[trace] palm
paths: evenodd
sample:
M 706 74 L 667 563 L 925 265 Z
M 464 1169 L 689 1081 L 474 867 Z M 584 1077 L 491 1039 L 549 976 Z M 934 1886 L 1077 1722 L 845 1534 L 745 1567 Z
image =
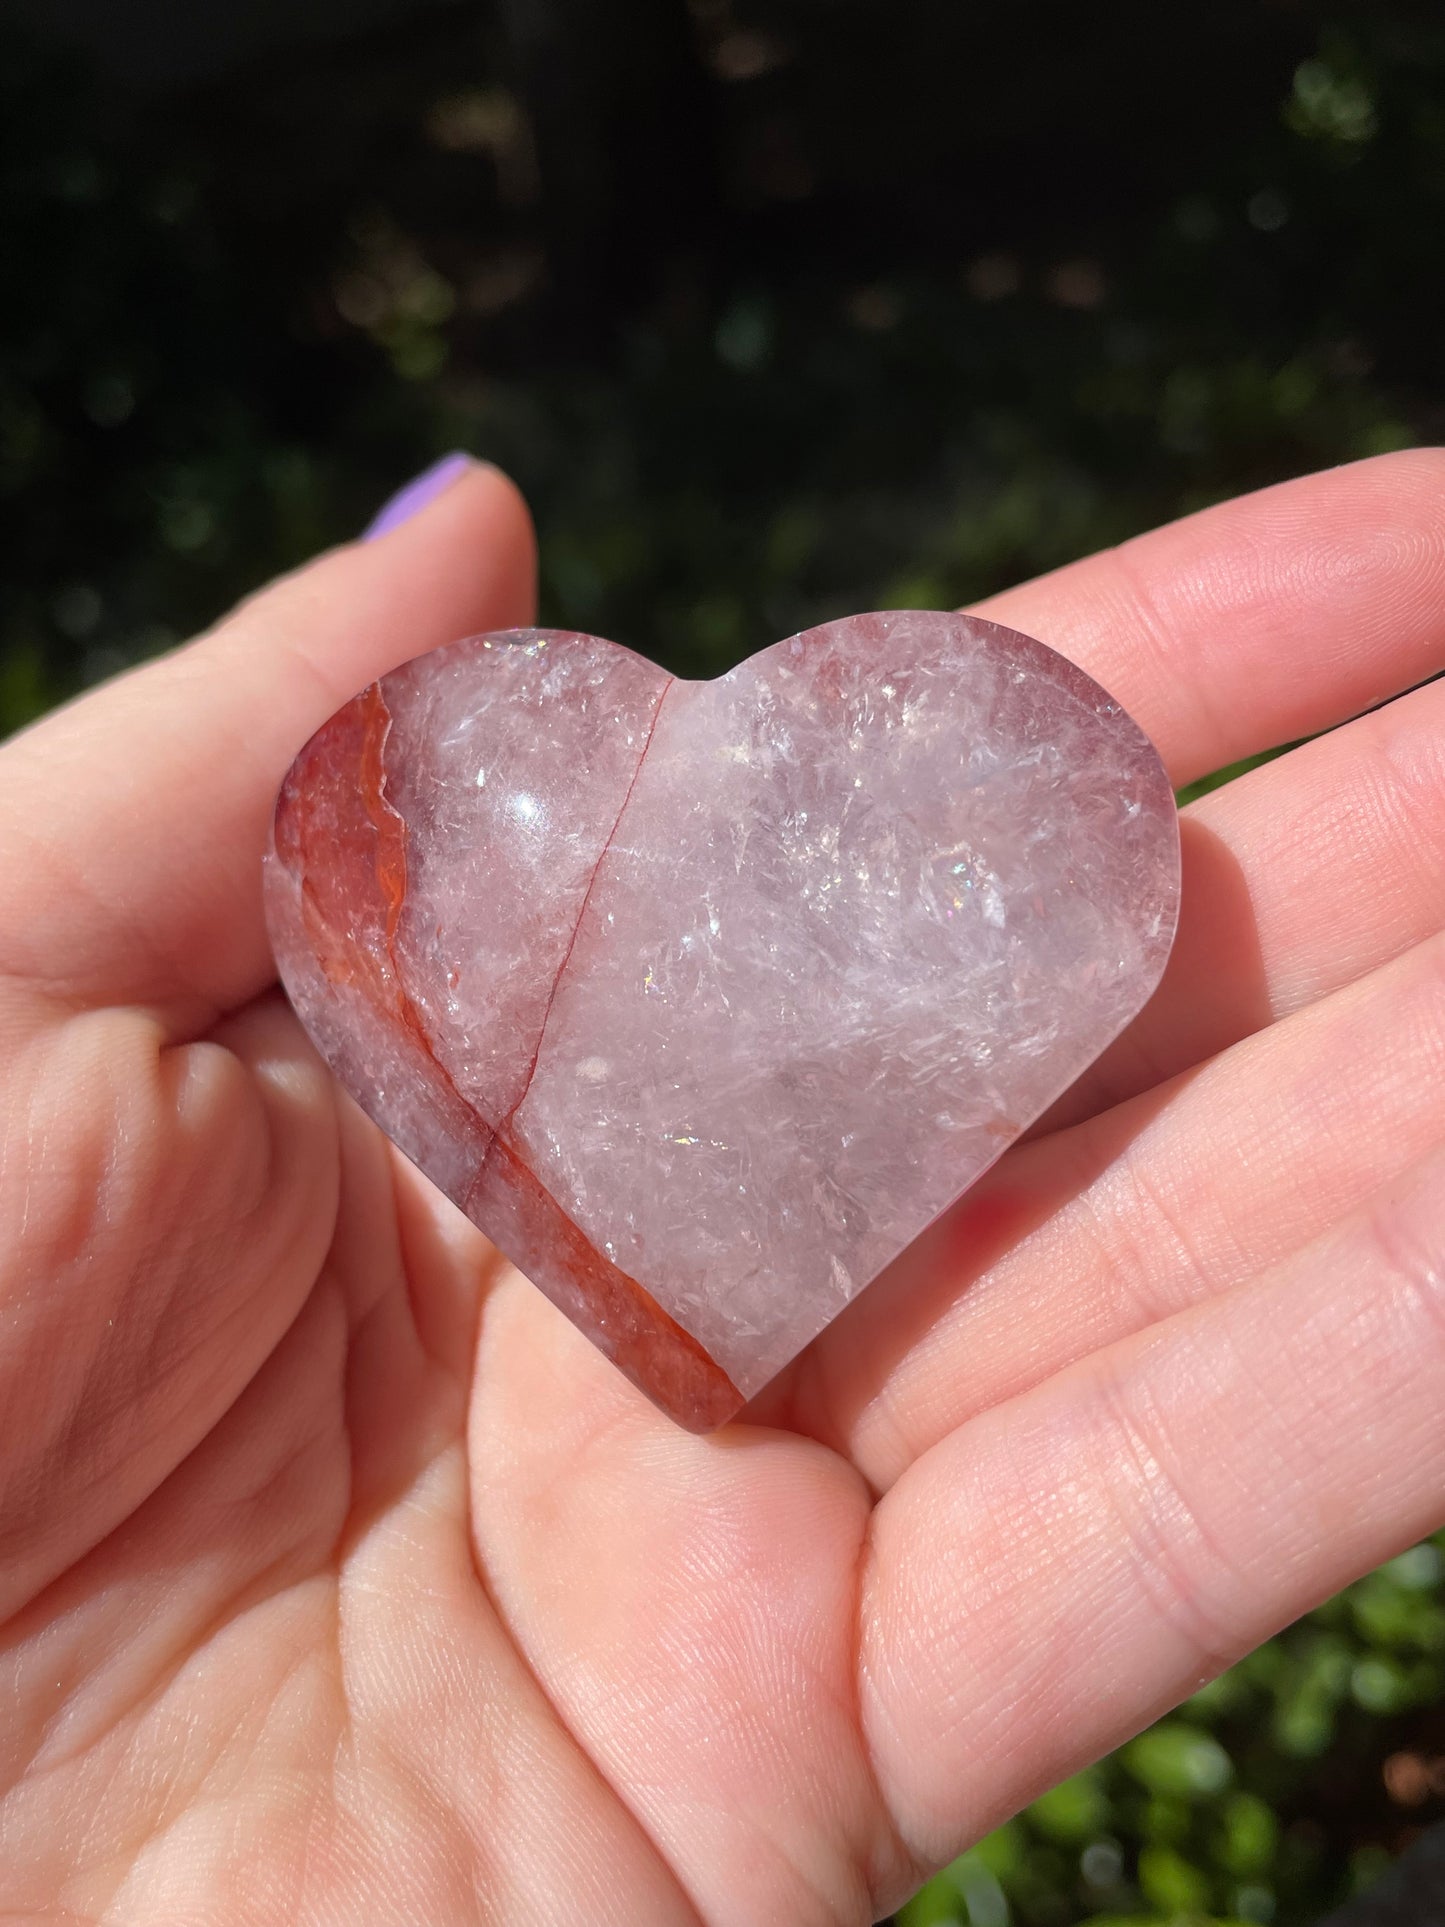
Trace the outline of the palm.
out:
M 340 1100 L 266 982 L 252 874 L 267 794 L 304 725 L 285 717 L 193 834 L 219 873 L 214 892 L 177 873 L 175 795 L 205 764 L 168 702 L 202 734 L 214 724 L 181 657 L 130 705 L 124 684 L 9 750 L 8 780 L 53 802 L 4 854 L 35 885 L 3 956 L 13 1128 L 0 1169 L 14 1261 L 0 1284 L 0 1546 L 9 1718 L 0 1810 L 0 1905 L 23 1917 L 207 1920 L 867 1921 L 979 1829 L 1126 1733 L 1330 1588 L 1441 1520 L 1445 1441 L 1436 1411 L 1445 1215 L 1429 1161 L 1441 1138 L 1440 928 L 1445 901 L 1444 685 L 1206 798 L 1186 830 L 1186 925 L 1161 996 L 1082 1089 L 720 1440 L 689 1438 L 664 1422 Z M 1438 464 L 1405 457 L 1307 483 L 1014 596 L 1000 613 L 1071 648 L 1142 715 L 1181 774 L 1319 727 L 1440 667 Z M 315 721 L 368 675 L 453 633 L 523 619 L 521 570 L 468 557 L 525 552 L 510 500 L 477 479 L 379 550 L 321 565 L 374 614 L 368 638 L 338 609 L 329 663 L 294 664 L 325 604 L 301 579 L 237 618 L 251 633 L 200 645 L 232 706 L 291 666 Z M 158 731 L 154 869 L 108 903 L 109 869 L 149 849 L 144 821 L 108 850 L 83 786 L 128 727 Z M 1232 628 L 1199 603 L 1210 570 L 1240 601 Z M 412 580 L 438 584 L 425 635 L 406 631 Z M 1190 679 L 1207 646 L 1220 702 Z M 1303 641 L 1333 668 L 1302 684 Z M 281 661 L 254 666 L 269 621 Z
M 727 1467 L 700 1522 L 669 1515 L 638 1457 L 651 1430 L 575 1337 L 441 1204 L 349 1106 L 336 1149 L 337 1210 L 330 1244 L 303 1305 L 237 1400 L 151 1498 L 14 1621 L 25 1767 L 8 1816 L 29 1863 L 11 1904 L 78 1903 L 129 1920 L 208 1919 L 687 1919 L 685 1869 L 672 1870 L 665 1835 L 716 1810 L 718 1871 L 746 1841 L 755 1860 L 782 1801 L 813 1838 L 826 1909 L 792 1861 L 791 1825 L 749 1875 L 729 1878 L 734 1906 L 748 1886 L 788 1919 L 847 1917 L 876 1858 L 878 1821 L 850 1716 L 851 1572 L 869 1507 L 858 1475 L 815 1447 L 763 1433 Z M 698 1741 L 722 1709 L 767 1725 L 782 1664 L 792 1677 L 791 1738 L 748 1771 Z M 99 1777 L 107 1787 L 98 1865 L 76 1868 L 73 1815 L 92 1812 Z M 533 1666 L 548 1651 L 571 1658 L 555 1707 Z M 332 1150 L 330 1120 L 318 1106 L 319 1157 Z M 257 1867 L 275 1892 L 271 1913 L 256 1898 Z M 592 1450 L 605 1427 L 616 1455 Z M 483 1329 L 474 1347 L 479 1278 Z

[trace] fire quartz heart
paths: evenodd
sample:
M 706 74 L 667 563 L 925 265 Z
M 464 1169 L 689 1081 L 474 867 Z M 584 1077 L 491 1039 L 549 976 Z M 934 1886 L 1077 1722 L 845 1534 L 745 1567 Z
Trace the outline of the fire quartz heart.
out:
M 978 619 L 905 611 L 838 620 L 772 646 L 713 682 L 684 682 L 610 641 L 541 629 L 480 636 L 416 659 L 353 698 L 306 745 L 283 782 L 265 869 L 269 923 L 281 976 L 301 1019 L 342 1083 L 404 1152 L 661 1407 L 693 1430 L 714 1428 L 768 1381 L 1033 1122 L 1137 1012 L 1157 984 L 1174 934 L 1179 882 L 1177 819 L 1166 773 L 1146 736 L 1099 685 L 1041 643 Z

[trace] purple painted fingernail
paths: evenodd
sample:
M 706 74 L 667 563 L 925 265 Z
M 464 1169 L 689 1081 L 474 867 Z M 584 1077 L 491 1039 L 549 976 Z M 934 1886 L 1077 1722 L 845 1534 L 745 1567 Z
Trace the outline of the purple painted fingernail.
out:
M 401 525 L 442 494 L 465 472 L 474 466 L 472 459 L 463 452 L 454 452 L 440 459 L 407 484 L 387 501 L 364 531 L 363 540 L 372 540 L 384 535 Z

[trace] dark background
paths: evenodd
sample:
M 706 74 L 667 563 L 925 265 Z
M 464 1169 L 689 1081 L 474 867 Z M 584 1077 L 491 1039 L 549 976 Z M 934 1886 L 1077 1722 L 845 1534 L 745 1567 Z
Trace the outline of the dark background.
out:
M 607 633 L 695 673 L 709 673 L 807 622 L 868 607 L 952 604 L 1241 488 L 1445 433 L 1445 22 L 1438 8 L 1288 4 L 963 4 L 961 0 L 246 0 L 227 10 L 176 0 L 11 0 L 0 12 L 0 729 L 206 622 L 261 578 L 358 529 L 393 487 L 452 446 L 497 459 L 528 489 L 541 527 L 545 621 Z M 1267 1647 L 1173 1718 L 986 1841 L 907 1910 L 907 1921 L 1054 1927 L 1088 1919 L 1306 1921 L 1371 1879 L 1445 1806 L 1445 1592 L 1436 1546 L 1410 1554 Z

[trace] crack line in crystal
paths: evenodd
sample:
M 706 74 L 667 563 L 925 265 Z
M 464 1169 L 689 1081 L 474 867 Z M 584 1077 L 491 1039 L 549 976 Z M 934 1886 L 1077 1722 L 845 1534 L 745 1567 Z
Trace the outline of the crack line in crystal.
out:
M 504 1137 L 530 1091 L 540 1060 L 548 1024 L 583 924 L 594 889 L 606 858 L 613 846 L 653 740 L 663 704 L 677 678 L 669 677 L 655 705 L 638 760 L 616 815 L 586 884 L 575 923 L 556 973 L 544 1008 L 533 1055 L 525 1073 L 520 1093 L 494 1129 L 494 1139 Z

